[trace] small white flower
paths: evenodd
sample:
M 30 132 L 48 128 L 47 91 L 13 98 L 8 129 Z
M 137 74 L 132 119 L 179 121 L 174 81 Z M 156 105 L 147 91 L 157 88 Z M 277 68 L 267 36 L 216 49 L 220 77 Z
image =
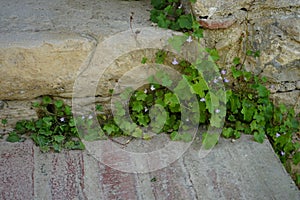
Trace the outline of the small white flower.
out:
M 181 3 L 178 7 L 178 9 L 181 9 L 183 5 Z
M 179 64 L 177 60 L 176 59 L 175 57 L 172 62 L 173 65 L 178 65 Z
M 88 119 L 92 119 L 93 117 L 94 116 L 90 115 L 89 114 Z
M 213 81 L 215 84 L 218 83 L 218 79 L 214 79 Z
M 186 41 L 190 43 L 191 41 L 192 43 L 192 37 L 190 35 Z
M 189 122 L 189 119 L 187 117 L 186 122 Z
M 147 89 L 146 90 L 145 88 L 144 93 L 147 94 Z
M 85 116 L 80 117 L 83 119 L 85 119 Z
M 221 74 L 224 75 L 228 72 L 224 69 L 222 71 L 221 69 Z
M 223 81 L 226 83 L 229 83 L 229 80 L 226 78 L 225 77 Z
M 200 101 L 201 102 L 205 102 L 205 98 L 201 98 Z
M 154 85 L 151 85 L 150 90 L 152 91 L 156 90 L 155 89 Z
M 147 112 L 148 110 L 148 108 L 146 107 L 144 107 L 144 112 Z
M 277 137 L 282 136 L 278 133 L 276 133 L 276 138 L 279 138 Z
M 285 154 L 285 152 L 281 151 L 280 153 L 283 157 Z
M 220 109 L 216 109 L 215 112 L 216 113 L 220 113 Z
M 60 118 L 61 123 L 62 122 L 66 121 L 65 120 L 64 117 Z
M 220 76 L 217 78 L 220 80 L 224 79 Z

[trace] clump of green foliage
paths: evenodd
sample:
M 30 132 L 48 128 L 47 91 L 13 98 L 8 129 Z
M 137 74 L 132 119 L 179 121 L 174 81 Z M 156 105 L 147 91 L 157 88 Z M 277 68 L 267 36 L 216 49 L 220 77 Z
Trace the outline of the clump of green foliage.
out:
M 38 119 L 24 120 L 17 122 L 14 131 L 9 134 L 6 141 L 13 142 L 17 142 L 22 141 L 26 138 L 23 136 L 27 135 L 40 147 L 41 151 L 46 152 L 52 149 L 56 152 L 60 152 L 64 148 L 74 150 L 83 150 L 85 145 L 80 141 L 76 126 L 73 117 L 70 106 L 64 104 L 63 100 L 54 100 L 48 96 L 44 96 L 40 103 L 37 102 L 32 105 L 37 111 Z
M 260 78 L 252 73 L 242 69 L 243 65 L 239 58 L 235 58 L 231 70 L 232 79 L 235 84 L 227 85 L 227 109 L 225 125 L 221 135 L 226 138 L 239 138 L 242 133 L 254 135 L 254 140 L 261 143 L 268 138 L 283 164 L 289 169 L 287 161 L 292 161 L 293 165 L 298 165 L 300 161 L 300 144 L 293 139 L 293 135 L 300 132 L 299 121 L 300 116 L 295 116 L 294 108 L 289 108 L 283 104 L 275 106 L 270 98 L 270 91 L 264 86 L 267 81 L 264 77 Z M 180 1 L 166 0 L 162 1 L 158 0 L 152 0 L 153 9 L 151 12 L 151 20 L 159 25 L 159 27 L 183 31 L 188 31 L 195 37 L 202 35 L 202 31 L 197 22 L 193 20 L 193 16 L 185 15 L 182 10 L 178 11 L 180 5 Z M 259 57 L 261 52 L 257 51 L 247 50 L 246 56 Z M 299 188 L 300 186 L 300 174 L 296 174 L 294 178 Z M 218 58 L 216 51 L 207 49 L 211 56 Z M 182 19 L 189 19 L 187 20 L 181 20 Z
M 151 5 L 152 3 L 153 9 L 149 12 L 151 13 L 150 17 L 153 22 L 157 23 L 159 27 L 173 29 L 171 30 L 182 31 L 187 31 L 192 30 L 193 26 L 193 16 L 190 14 L 186 14 L 184 13 L 184 9 L 182 5 L 179 0 L 151 0 Z

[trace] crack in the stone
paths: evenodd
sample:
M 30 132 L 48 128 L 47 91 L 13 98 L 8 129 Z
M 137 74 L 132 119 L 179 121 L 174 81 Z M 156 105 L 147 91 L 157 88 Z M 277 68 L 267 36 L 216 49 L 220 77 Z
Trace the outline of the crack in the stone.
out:
M 194 187 L 193 181 L 192 181 L 190 172 L 187 169 L 187 163 L 186 165 L 185 160 L 184 156 L 181 158 L 182 162 L 181 162 L 183 166 L 182 165 L 182 170 L 185 175 L 187 176 L 184 176 L 188 178 L 185 180 L 189 187 L 192 192 L 191 194 L 195 200 L 198 200 L 199 199 L 197 193 L 197 192 Z

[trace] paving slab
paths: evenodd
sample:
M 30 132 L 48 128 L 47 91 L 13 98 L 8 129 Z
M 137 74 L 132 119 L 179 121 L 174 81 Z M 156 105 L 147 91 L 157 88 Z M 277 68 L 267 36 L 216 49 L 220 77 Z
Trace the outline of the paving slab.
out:
M 283 199 L 296 200 L 300 198 L 300 192 L 280 162 L 268 141 L 261 144 L 254 142 L 251 136 L 242 135 L 242 138 L 233 143 L 229 140 L 221 139 L 216 147 L 205 157 L 200 159 L 198 155 L 200 139 L 196 139 L 185 154 L 169 166 L 149 173 L 126 173 L 109 167 L 98 161 L 87 151 L 64 151 L 60 153 L 41 153 L 38 148 L 29 140 L 22 143 L 8 143 L 4 141 L 0 142 L 1 165 L 0 170 L 1 177 L 0 188 L 0 199 L 88 199 L 139 199 L 143 200 L 154 199 L 177 199 L 181 200 L 192 199 L 270 199 Z
M 19 144 L 5 143 L 1 142 L 0 153 L 0 199 L 32 199 L 34 194 L 34 150 L 33 145 L 31 141 L 27 141 Z

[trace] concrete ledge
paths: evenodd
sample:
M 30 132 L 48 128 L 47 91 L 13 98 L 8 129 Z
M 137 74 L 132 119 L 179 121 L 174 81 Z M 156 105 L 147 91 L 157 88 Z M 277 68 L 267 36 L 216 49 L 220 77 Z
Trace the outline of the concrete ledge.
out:
M 29 99 L 33 99 L 42 95 L 57 95 L 61 93 L 71 93 L 73 84 L 78 70 L 82 65 L 86 65 L 92 52 L 98 43 L 94 38 L 84 35 L 61 33 L 11 33 L 9 34 L 1 34 L 0 39 L 0 100 Z
M 38 148 L 29 140 L 23 143 L 8 143 L 0 140 L 0 173 L 1 177 L 0 188 L 0 199 L 143 199 L 147 200 L 152 199 L 240 199 L 244 200 L 265 199 L 280 199 L 299 200 L 300 192 L 274 153 L 268 140 L 263 145 L 252 141 L 252 136 L 243 135 L 242 138 L 233 143 L 221 138 L 217 146 L 204 159 L 199 159 L 198 152 L 200 139 L 196 140 L 187 152 L 170 166 L 154 172 L 142 174 L 124 173 L 108 167 L 94 159 L 87 151 L 67 151 L 60 153 L 40 153 Z M 140 141 L 134 139 L 130 145 L 139 148 Z M 159 142 L 160 140 L 153 140 Z

